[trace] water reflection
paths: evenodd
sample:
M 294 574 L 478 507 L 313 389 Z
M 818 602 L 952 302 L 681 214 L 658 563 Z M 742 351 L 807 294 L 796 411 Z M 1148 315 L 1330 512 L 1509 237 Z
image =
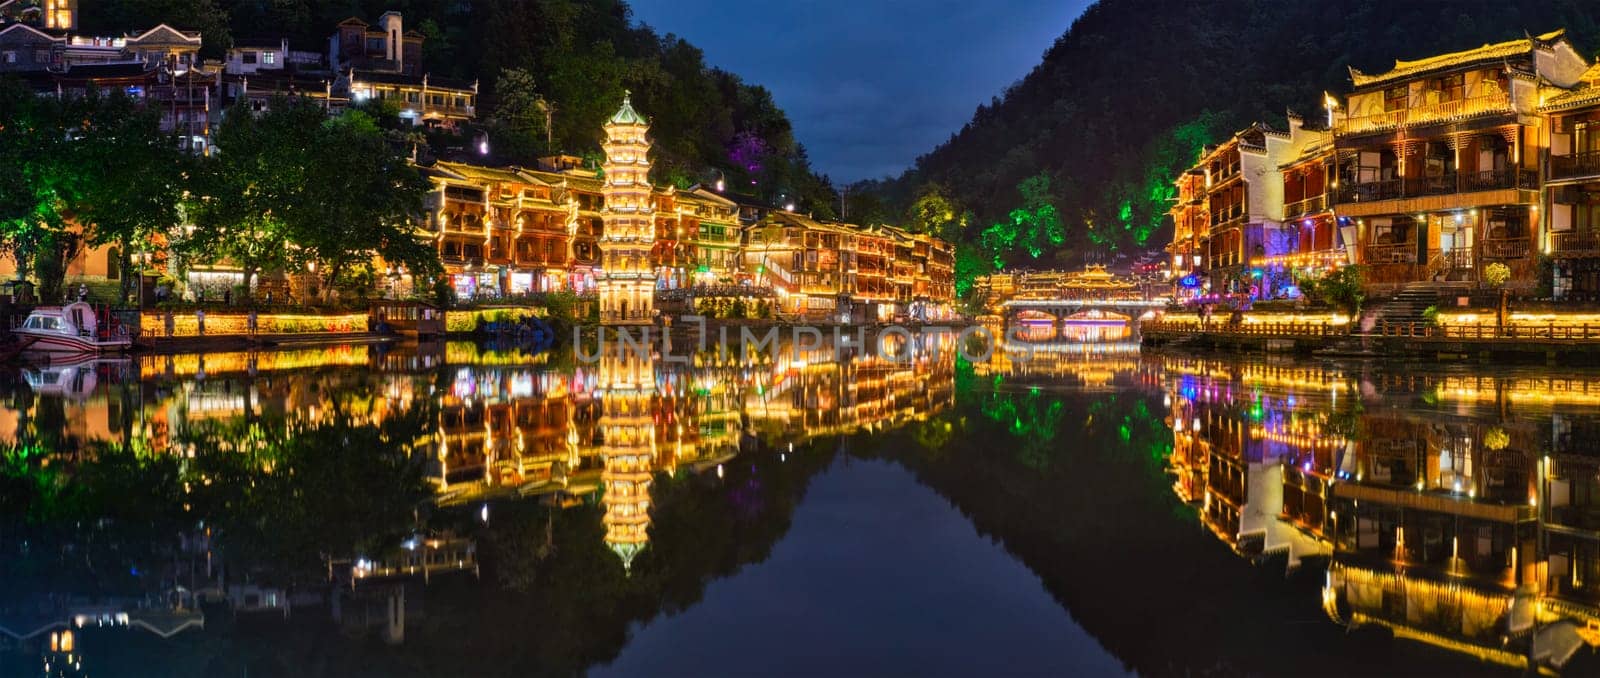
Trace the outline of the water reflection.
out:
M 811 478 L 843 459 L 882 459 L 904 467 L 1039 577 L 1054 600 L 1128 668 L 1140 673 L 1279 673 L 1308 664 L 1333 673 L 1457 673 L 1489 667 L 1591 669 L 1600 620 L 1600 375 L 1146 355 L 1116 326 L 1065 325 L 1007 341 L 978 363 L 958 362 L 950 333 L 913 338 L 907 362 L 848 347 L 750 355 L 609 352 L 585 365 L 572 356 L 457 343 L 393 349 L 349 346 L 103 361 L 0 376 L 0 675 L 36 674 L 43 661 L 99 674 L 118 666 L 155 666 L 162 675 L 287 675 L 315 665 L 320 675 L 573 674 L 618 655 L 636 624 L 700 604 L 706 585 L 764 559 L 782 538 Z M 794 544 L 838 557 L 896 560 L 896 551 L 842 554 L 829 543 Z M 885 644 L 915 648 L 916 639 L 884 628 Z M 727 666 L 767 665 L 730 647 Z M 797 615 L 795 623 L 826 628 L 827 618 Z M 64 630 L 74 631 L 70 662 L 60 647 Z M 871 498 L 893 511 L 895 496 Z
M 1161 372 L 1174 442 L 1170 460 L 1177 496 L 1198 506 L 1204 523 L 1239 553 L 1254 559 L 1286 550 L 1292 567 L 1308 556 L 1331 555 L 1322 597 L 1327 615 L 1341 624 L 1384 627 L 1394 633 L 1486 661 L 1525 669 L 1564 665 L 1580 647 L 1600 645 L 1600 595 L 1593 578 L 1600 535 L 1589 518 L 1599 464 L 1594 439 L 1580 434 L 1600 421 L 1592 400 L 1600 393 L 1600 375 L 1572 377 L 1511 373 L 1495 376 L 1457 371 L 1220 361 L 1180 357 L 1155 360 L 1150 368 Z
M 630 601 L 608 622 L 614 629 L 672 599 L 653 587 L 686 585 L 709 575 L 703 565 L 683 567 L 683 539 L 652 556 L 652 537 L 690 529 L 675 515 L 720 492 L 736 509 L 733 520 L 780 524 L 800 481 L 823 462 L 801 460 L 818 437 L 892 428 L 947 409 L 953 401 L 953 335 L 923 335 L 908 342 L 906 361 L 884 360 L 871 351 L 828 347 L 739 358 L 709 350 L 682 362 L 611 349 L 596 365 L 575 365 L 573 355 L 529 354 L 457 344 L 392 350 L 361 346 L 144 358 L 48 368 L 58 379 L 18 374 L 0 411 L 0 443 L 5 445 L 0 532 L 9 546 L 0 557 L 0 637 L 14 648 L 39 652 L 52 632 L 78 630 L 82 657 L 123 650 L 83 629 L 137 627 L 165 637 L 205 623 L 208 608 L 224 604 L 234 613 L 287 614 L 292 605 L 322 604 L 346 633 L 373 633 L 389 643 L 406 643 L 409 584 L 462 572 L 482 577 L 487 558 L 496 590 L 545 597 L 550 569 L 581 567 L 590 579 L 607 569 L 589 545 L 603 549 L 623 582 L 653 556 L 659 562 L 638 583 L 608 582 Z M 597 633 L 575 647 L 553 643 L 540 651 L 565 654 L 549 666 L 580 667 L 615 650 L 615 633 Z M 458 595 L 448 603 L 463 613 L 473 605 Z M 758 456 L 736 466 L 729 463 L 742 452 Z M 782 532 L 761 529 L 768 542 Z

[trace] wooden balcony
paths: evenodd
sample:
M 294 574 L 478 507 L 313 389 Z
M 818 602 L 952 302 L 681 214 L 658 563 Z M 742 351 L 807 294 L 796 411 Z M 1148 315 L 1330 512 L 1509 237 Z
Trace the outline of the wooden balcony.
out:
M 1390 179 L 1342 186 L 1335 194 L 1335 201 L 1340 204 L 1358 203 L 1414 197 L 1510 189 L 1538 190 L 1538 173 L 1533 170 L 1515 168 L 1475 172 L 1449 172 L 1436 176 L 1405 179 Z
M 1327 194 L 1321 194 L 1305 199 L 1287 203 L 1284 210 L 1284 217 L 1289 218 L 1320 212 L 1327 208 Z
M 1579 177 L 1600 176 L 1600 151 L 1586 151 L 1567 155 L 1554 155 L 1550 156 L 1551 179 L 1566 179 Z
M 1521 259 L 1529 257 L 1532 252 L 1531 239 L 1524 237 L 1522 238 L 1488 238 L 1480 241 L 1481 254 L 1484 259 L 1504 260 L 1511 259 Z
M 1592 230 L 1577 230 L 1551 233 L 1552 253 L 1569 257 L 1578 256 L 1591 257 L 1600 256 L 1600 231 Z
M 1335 124 L 1335 134 L 1341 136 L 1392 131 L 1398 129 L 1450 122 L 1488 115 L 1514 113 L 1508 92 L 1492 95 L 1475 97 L 1345 119 Z
M 1417 264 L 1416 245 L 1413 241 L 1403 243 L 1367 245 L 1363 251 L 1363 262 L 1369 264 Z
M 1244 205 L 1234 205 L 1232 206 L 1211 211 L 1211 231 L 1214 233 L 1234 225 L 1233 222 L 1242 221 L 1245 216 Z

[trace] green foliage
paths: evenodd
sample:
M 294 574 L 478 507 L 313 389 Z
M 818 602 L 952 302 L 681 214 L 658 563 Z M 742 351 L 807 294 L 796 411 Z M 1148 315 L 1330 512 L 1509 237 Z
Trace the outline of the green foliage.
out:
M 998 270 L 1008 263 L 1021 260 L 1017 253 L 1025 252 L 1030 259 L 1037 259 L 1046 249 L 1062 245 L 1065 241 L 1065 234 L 1059 213 L 1053 204 L 1049 177 L 1043 173 L 1029 178 L 1020 183 L 1017 188 L 1022 197 L 1022 206 L 1010 211 L 1007 221 L 990 225 L 980 235 L 977 244 L 993 263 L 993 268 Z
M 1504 262 L 1493 262 L 1484 267 L 1481 275 L 1483 282 L 1493 288 L 1500 288 L 1508 282 L 1511 276 L 1511 270 Z
M 547 116 L 553 117 L 553 110 L 538 92 L 534 75 L 521 68 L 512 68 L 501 71 L 495 85 L 497 102 L 491 121 L 496 152 L 504 156 L 526 162 L 546 151 Z
M 196 228 L 176 244 L 190 259 L 205 261 L 226 257 L 244 268 L 247 284 L 256 273 L 272 269 L 315 265 L 325 291 L 369 282 L 377 272 L 370 270 L 375 256 L 425 278 L 440 272 L 434 248 L 411 235 L 410 219 L 421 210 L 428 184 L 387 139 L 374 118 L 358 109 L 329 120 L 321 107 L 307 98 L 277 99 L 260 115 L 238 108 L 227 115 L 215 138 L 220 152 L 203 160 L 194 177 L 190 212 Z
M 1330 271 L 1320 278 L 1310 281 L 1315 297 L 1342 310 L 1352 319 L 1358 316 L 1366 298 L 1365 287 L 1365 268 L 1357 265 L 1349 265 Z
M 1440 311 L 1438 305 L 1431 305 L 1422 311 L 1422 315 L 1425 321 L 1431 325 L 1438 325 L 1440 321 L 1439 318 Z
M 44 299 L 58 299 L 67 262 L 78 252 L 85 234 L 96 243 L 122 242 L 124 259 L 130 244 L 142 241 L 176 222 L 179 177 L 184 165 L 172 138 L 159 132 L 155 113 L 140 107 L 120 93 L 104 95 L 95 92 L 72 98 L 40 97 L 14 81 L 0 82 L 0 175 L 9 179 L 0 183 L 0 248 L 16 257 L 19 272 L 32 272 Z
M 945 188 L 937 184 L 929 184 L 923 187 L 920 194 L 907 210 L 901 222 L 905 228 L 913 232 L 930 234 L 950 242 L 957 242 L 964 236 L 966 229 L 974 216 L 949 196 Z

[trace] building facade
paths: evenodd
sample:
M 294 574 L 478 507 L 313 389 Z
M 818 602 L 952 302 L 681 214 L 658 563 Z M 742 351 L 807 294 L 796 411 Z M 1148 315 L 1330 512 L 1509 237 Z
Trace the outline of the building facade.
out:
M 1340 187 L 1334 192 L 1335 212 L 1356 221 L 1363 262 L 1369 266 L 1369 279 L 1379 287 L 1421 282 L 1476 282 L 1487 263 L 1504 263 L 1512 270 L 1512 287 L 1532 288 L 1541 237 L 1538 209 L 1542 158 L 1547 147 L 1548 125 L 1539 110 L 1542 84 L 1571 89 L 1588 67 L 1586 61 L 1559 31 L 1414 61 L 1398 61 L 1389 72 L 1371 75 L 1352 70 L 1353 89 L 1333 117 Z

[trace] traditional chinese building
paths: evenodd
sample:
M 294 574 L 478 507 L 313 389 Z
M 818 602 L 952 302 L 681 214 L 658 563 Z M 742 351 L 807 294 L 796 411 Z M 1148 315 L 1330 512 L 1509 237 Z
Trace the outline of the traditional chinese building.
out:
M 1391 70 L 1373 75 L 1351 69 L 1354 88 L 1333 117 L 1338 167 L 1335 212 L 1356 221 L 1362 261 L 1370 267 L 1368 281 L 1379 287 L 1419 282 L 1477 282 L 1485 265 L 1498 261 L 1512 269 L 1511 286 L 1526 288 L 1533 284 L 1541 235 L 1539 217 L 1540 159 L 1547 146 L 1548 126 L 1539 113 L 1541 89 L 1547 85 L 1563 89 L 1574 87 L 1588 65 L 1559 30 L 1554 32 L 1411 61 L 1397 61 Z
M 1199 291 L 1200 282 L 1197 274 L 1202 262 L 1201 238 L 1209 234 L 1209 222 L 1210 212 L 1207 206 L 1205 173 L 1203 169 L 1196 167 L 1181 173 L 1175 182 L 1176 196 L 1174 205 L 1169 211 L 1174 227 L 1174 235 L 1166 250 L 1171 259 L 1171 277 L 1179 282 L 1180 288 L 1192 294 Z M 1182 284 L 1187 276 L 1187 285 Z
M 606 157 L 603 174 L 604 188 L 604 229 L 599 241 L 602 263 L 598 284 L 601 322 L 614 324 L 646 323 L 652 320 L 656 276 L 650 260 L 656 233 L 652 192 L 649 176 L 650 164 L 647 120 L 633 109 L 629 96 L 625 93 L 622 106 L 604 126 L 607 138 L 603 146 Z
M 1544 201 L 1548 223 L 1548 236 L 1545 248 L 1553 263 L 1552 292 L 1556 299 L 1600 300 L 1600 64 L 1586 70 L 1573 90 L 1541 95 L 1541 110 L 1549 121 L 1550 154 Z

